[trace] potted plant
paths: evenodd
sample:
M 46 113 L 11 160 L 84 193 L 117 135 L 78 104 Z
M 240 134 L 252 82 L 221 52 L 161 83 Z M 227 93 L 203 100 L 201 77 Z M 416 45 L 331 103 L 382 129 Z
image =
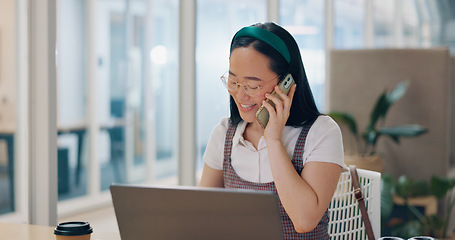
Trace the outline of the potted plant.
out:
M 355 142 L 355 154 L 351 155 L 345 155 L 345 161 L 347 165 L 355 165 L 359 168 L 367 169 L 382 172 L 383 168 L 382 157 L 376 153 L 376 147 L 379 137 L 384 136 L 390 137 L 397 145 L 400 141 L 400 138 L 405 137 L 414 137 L 422 134 L 426 132 L 426 128 L 416 124 L 412 124 L 396 126 L 384 127 L 383 124 L 389 109 L 396 102 L 404 95 L 407 90 L 410 81 L 403 81 L 398 83 L 394 89 L 390 91 L 385 90 L 379 97 L 376 102 L 374 107 L 371 112 L 369 122 L 363 132 L 359 132 L 357 128 L 357 123 L 354 117 L 349 113 L 335 111 L 328 114 L 330 116 L 339 123 L 347 126 L 350 133 L 354 136 Z
M 450 178 L 433 175 L 429 181 L 409 179 L 405 176 L 400 176 L 396 182 L 389 174 L 382 175 L 381 202 L 381 220 L 383 225 L 382 230 L 386 231 L 391 228 L 391 232 L 387 232 L 386 234 L 408 238 L 412 236 L 423 235 L 435 237 L 441 239 L 447 239 L 448 228 L 455 205 L 455 178 Z M 436 211 L 431 214 L 424 214 L 425 211 L 412 203 L 415 199 L 433 197 L 436 202 L 445 200 L 445 212 L 439 216 Z M 396 202 L 397 197 L 403 201 L 399 203 Z M 400 207 L 405 211 L 400 213 Z

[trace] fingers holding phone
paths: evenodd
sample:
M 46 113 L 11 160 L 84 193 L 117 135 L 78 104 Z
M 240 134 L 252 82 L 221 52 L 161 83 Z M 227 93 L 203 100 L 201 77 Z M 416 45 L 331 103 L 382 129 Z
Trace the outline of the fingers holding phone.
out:
M 266 128 L 270 115 L 269 111 L 273 113 L 275 118 L 276 114 L 278 113 L 280 117 L 284 116 L 285 120 L 284 124 L 289 116 L 289 112 L 295 90 L 295 82 L 291 74 L 288 74 L 275 88 L 270 94 L 266 95 L 266 100 L 256 113 L 257 120 L 263 128 Z
M 292 101 L 292 98 L 296 88 L 296 84 L 293 84 L 290 89 L 289 95 L 284 94 L 281 90 L 277 90 L 278 97 L 270 94 L 267 98 L 267 100 L 263 103 L 265 107 L 269 113 L 269 120 L 264 132 L 264 136 L 268 144 L 271 141 L 281 141 L 282 132 L 290 114 L 290 109 Z M 273 103 L 275 107 L 274 107 L 269 103 Z
M 292 102 L 293 96 L 295 92 L 296 84 L 294 84 L 296 83 L 292 84 L 290 89 L 288 93 L 287 94 L 282 91 L 277 85 L 275 88 L 275 90 L 279 97 L 277 97 L 271 94 L 268 95 L 267 99 L 268 99 L 272 100 L 275 106 L 274 108 L 276 112 L 276 114 L 280 116 L 285 115 L 286 117 L 286 121 L 289 115 Z
M 289 95 L 284 94 L 281 90 L 277 90 L 278 95 L 279 97 L 272 95 L 271 94 L 267 96 L 267 100 L 273 101 L 274 108 L 269 101 L 264 101 L 264 106 L 269 112 L 269 124 L 266 126 L 264 136 L 268 139 L 281 139 L 281 133 L 289 117 L 290 113 L 290 109 L 294 92 L 295 92 L 296 84 L 293 84 L 289 92 Z

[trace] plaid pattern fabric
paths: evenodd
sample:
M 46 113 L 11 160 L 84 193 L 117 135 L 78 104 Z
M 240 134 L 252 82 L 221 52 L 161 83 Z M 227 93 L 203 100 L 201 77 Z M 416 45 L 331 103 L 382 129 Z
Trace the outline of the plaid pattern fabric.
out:
M 233 137 L 237 126 L 230 124 L 226 134 L 226 138 L 225 142 L 223 167 L 224 183 L 225 188 L 231 188 L 246 189 L 264 191 L 274 191 L 277 195 L 277 191 L 274 182 L 266 183 L 256 183 L 244 180 L 236 173 L 231 164 L 231 154 Z M 279 201 L 283 234 L 283 239 L 287 240 L 296 239 L 315 239 L 320 240 L 329 239 L 328 230 L 329 217 L 328 216 L 328 211 L 326 211 L 318 225 L 311 232 L 305 233 L 297 233 L 294 228 L 293 224 L 283 207 L 281 201 Z M 311 123 L 304 126 L 298 138 L 295 148 L 292 160 L 293 165 L 299 174 L 303 171 L 303 151 L 307 134 L 312 124 Z

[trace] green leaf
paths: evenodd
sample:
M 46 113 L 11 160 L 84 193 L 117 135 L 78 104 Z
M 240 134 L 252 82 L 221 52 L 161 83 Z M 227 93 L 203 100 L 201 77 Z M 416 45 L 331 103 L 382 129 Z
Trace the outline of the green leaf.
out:
M 409 81 L 401 81 L 403 82 L 399 82 L 393 90 L 388 94 L 387 93 L 387 98 L 389 105 L 393 104 L 394 103 L 400 99 L 406 92 L 409 85 Z
M 397 195 L 403 198 L 406 198 L 408 194 L 407 194 L 409 186 L 408 188 L 408 186 L 410 181 L 407 177 L 403 175 L 398 178 L 396 186 L 396 190 L 395 190 Z
M 440 236 L 442 235 L 438 235 L 442 232 L 444 225 L 444 220 L 441 218 L 436 214 L 431 214 L 433 215 L 426 216 L 423 224 L 424 230 L 425 235 L 432 236 Z
M 411 124 L 413 125 L 406 125 L 390 127 L 387 127 L 379 129 L 378 132 L 383 135 L 386 135 L 392 137 L 412 137 L 420 135 L 427 132 L 426 128 L 416 124 Z
M 409 179 L 405 176 L 404 175 L 399 177 L 396 186 L 396 194 L 401 197 L 406 199 L 411 197 L 424 196 L 429 194 L 430 193 L 429 186 L 427 182 L 422 180 L 415 180 Z
M 384 118 L 389 107 L 390 106 L 387 99 L 387 93 L 385 92 L 383 92 L 378 99 L 371 113 L 370 118 L 370 122 L 368 126 L 367 125 L 367 129 L 373 129 L 379 119 L 380 118 Z
M 385 91 L 381 94 L 376 103 L 371 114 L 370 118 L 370 122 L 367 128 L 374 128 L 377 122 L 380 118 L 384 119 L 391 105 L 400 99 L 405 93 L 408 87 L 409 83 L 409 81 L 403 81 L 398 83 L 394 89 L 388 93 Z
M 352 134 L 357 135 L 357 126 L 356 122 L 354 118 L 351 114 L 347 113 L 337 112 L 330 112 L 328 115 L 334 119 L 336 121 L 344 124 L 348 127 Z
M 374 129 L 367 129 L 363 136 L 363 139 L 364 137 L 366 143 L 373 146 L 375 145 L 377 140 L 379 136 L 378 132 Z
M 390 135 L 385 135 L 392 139 L 395 143 L 400 144 L 400 138 L 396 136 Z
M 437 176 L 432 176 L 430 183 L 431 189 L 431 193 L 437 197 L 439 199 L 440 199 L 446 196 L 445 195 L 455 187 L 455 179 L 450 179 Z
M 393 195 L 395 191 L 395 183 L 393 179 L 390 174 L 386 173 L 384 173 L 381 178 L 381 216 L 382 222 L 386 222 L 390 217 L 391 216 L 394 205 L 393 199 Z

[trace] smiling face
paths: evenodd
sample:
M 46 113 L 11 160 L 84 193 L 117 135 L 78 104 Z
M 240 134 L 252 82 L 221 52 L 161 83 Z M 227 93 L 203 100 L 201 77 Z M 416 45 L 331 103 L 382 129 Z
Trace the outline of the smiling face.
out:
M 265 98 L 265 93 L 269 92 L 270 93 L 278 82 L 278 75 L 270 69 L 270 61 L 268 57 L 254 49 L 255 48 L 251 47 L 241 47 L 234 49 L 231 53 L 230 60 L 229 77 L 243 86 L 260 87 L 261 89 L 259 96 L 253 97 L 248 95 L 240 86 L 237 91 L 228 91 L 233 98 L 238 108 L 241 117 L 245 122 L 252 123 L 257 123 L 255 119 L 255 114 L 262 104 L 262 102 Z

